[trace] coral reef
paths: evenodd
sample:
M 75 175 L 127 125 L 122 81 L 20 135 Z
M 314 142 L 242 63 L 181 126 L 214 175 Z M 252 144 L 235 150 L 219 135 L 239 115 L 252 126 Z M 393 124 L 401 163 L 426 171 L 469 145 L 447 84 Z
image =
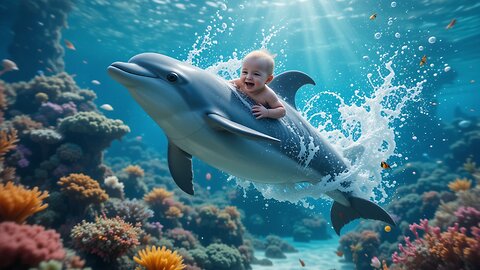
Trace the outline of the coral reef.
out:
M 129 165 L 123 169 L 123 174 L 119 175 L 121 182 L 125 185 L 126 195 L 129 198 L 142 198 L 147 191 L 147 187 L 144 182 L 143 178 L 145 174 L 144 170 L 138 165 Z
M 447 231 L 442 232 L 438 227 L 429 226 L 428 220 L 422 219 L 419 225 L 415 223 L 409 227 L 416 239 L 412 242 L 409 237 L 405 237 L 405 246 L 399 245 L 400 255 L 396 251 L 392 257 L 397 269 L 422 269 L 426 270 L 443 269 L 476 269 L 480 268 L 480 229 L 478 225 L 467 229 L 456 224 L 452 227 L 449 227 Z M 472 237 L 467 236 L 467 231 L 471 232 Z M 418 231 L 423 231 L 423 235 L 421 238 Z
M 167 231 L 166 235 L 173 243 L 175 247 L 184 248 L 188 250 L 195 248 L 198 244 L 198 240 L 196 238 L 192 233 L 192 232 L 185 230 L 181 228 L 174 228 L 174 229 Z
M 126 222 L 133 224 L 145 224 L 149 218 L 153 217 L 153 211 L 148 208 L 143 202 L 135 199 L 131 200 L 128 199 L 123 201 L 118 199 L 110 199 L 103 204 L 103 211 L 107 217 L 120 217 Z
M 155 246 L 151 246 L 139 251 L 137 256 L 134 257 L 134 261 L 142 266 L 147 270 L 158 270 L 162 269 L 169 270 L 181 270 L 185 268 L 182 257 L 178 255 L 176 251 L 172 252 L 172 251 L 164 247 L 158 248 Z M 136 269 L 141 269 L 140 267 Z
M 73 198 L 77 200 L 86 204 L 90 204 L 92 203 L 97 204 L 106 201 L 108 198 L 108 196 L 104 190 L 100 187 L 99 183 L 88 176 L 83 174 L 70 174 L 69 176 L 60 178 L 58 185 L 62 186 L 61 190 Z
M 219 242 L 237 247 L 243 244 L 243 234 L 245 230 L 241 221 L 239 211 L 234 207 L 227 207 L 223 210 L 218 209 L 216 206 L 210 205 L 198 207 L 193 230 L 198 234 L 204 236 L 200 241 L 204 245 Z
M 111 143 L 114 139 L 119 139 L 130 131 L 129 127 L 123 124 L 122 120 L 114 120 L 106 118 L 106 117 L 95 112 L 80 112 L 74 115 L 64 118 L 59 122 L 58 127 L 59 131 L 66 136 L 67 140 L 76 142 L 84 148 L 106 149 Z
M 65 251 L 61 242 L 60 235 L 53 230 L 45 230 L 45 227 L 34 225 L 21 225 L 11 222 L 1 222 L 0 227 L 0 254 L 2 254 L 2 258 L 0 261 L 0 269 L 26 269 L 37 266 L 40 262 L 52 259 L 57 260 L 63 260 L 65 256 Z
M 43 200 L 49 196 L 47 191 L 40 192 L 36 186 L 32 191 L 21 186 L 17 186 L 10 182 L 4 184 L 0 183 L 0 222 L 5 221 L 14 221 L 18 223 L 23 223 L 30 216 L 48 207 L 48 204 L 43 204 Z
M 117 216 L 116 218 L 97 218 L 94 223 L 84 221 L 80 224 L 75 225 L 71 232 L 71 236 L 74 242 L 75 246 L 87 252 L 98 256 L 105 261 L 110 261 L 123 255 L 131 248 L 140 244 L 139 241 L 139 236 L 144 232 L 138 227 L 127 223 Z

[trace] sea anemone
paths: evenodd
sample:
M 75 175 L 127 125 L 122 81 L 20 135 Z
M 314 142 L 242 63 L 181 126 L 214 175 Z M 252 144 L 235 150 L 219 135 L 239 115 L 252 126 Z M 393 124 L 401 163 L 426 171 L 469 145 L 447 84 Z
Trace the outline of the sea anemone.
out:
M 138 251 L 138 256 L 140 257 L 134 256 L 134 261 L 142 266 L 148 270 L 182 270 L 186 267 L 183 263 L 183 258 L 177 254 L 177 250 L 173 252 L 164 246 L 162 248 L 158 248 L 154 246 L 150 247 L 147 246 L 145 249 Z M 137 270 L 142 269 L 139 267 L 137 267 Z
M 467 190 L 471 188 L 471 181 L 465 178 L 463 179 L 458 178 L 448 184 L 448 187 L 454 192 L 464 191 Z
M 7 221 L 14 221 L 18 223 L 22 223 L 30 216 L 47 208 L 48 204 L 43 204 L 43 200 L 49 196 L 47 191 L 40 192 L 36 186 L 32 191 L 21 186 L 15 186 L 11 181 L 6 184 L 0 184 L 0 222 Z

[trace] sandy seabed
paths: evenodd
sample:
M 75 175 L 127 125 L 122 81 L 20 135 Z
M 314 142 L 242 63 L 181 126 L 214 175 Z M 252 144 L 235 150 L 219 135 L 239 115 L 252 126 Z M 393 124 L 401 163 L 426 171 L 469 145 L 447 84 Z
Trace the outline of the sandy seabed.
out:
M 281 238 L 299 251 L 295 253 L 284 253 L 288 257 L 285 259 L 269 259 L 273 262 L 273 266 L 268 266 L 252 265 L 252 270 L 290 270 L 294 269 L 327 270 L 354 270 L 355 268 L 354 264 L 345 262 L 343 258 L 337 256 L 335 252 L 338 246 L 339 237 L 333 237 L 331 240 L 311 241 L 309 243 L 295 242 L 294 243 L 293 238 Z M 256 250 L 254 255 L 259 259 L 265 258 L 264 251 Z M 305 267 L 301 266 L 299 259 L 302 259 L 305 263 Z

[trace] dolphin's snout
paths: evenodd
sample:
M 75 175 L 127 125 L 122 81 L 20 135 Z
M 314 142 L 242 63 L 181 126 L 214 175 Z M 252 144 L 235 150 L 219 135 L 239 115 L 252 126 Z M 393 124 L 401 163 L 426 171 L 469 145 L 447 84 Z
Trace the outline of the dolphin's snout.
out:
M 140 76 L 156 78 L 158 76 L 151 72 L 147 69 L 137 64 L 133 63 L 118 62 L 114 62 L 109 66 L 109 70 L 112 69 L 118 69 L 124 72 Z

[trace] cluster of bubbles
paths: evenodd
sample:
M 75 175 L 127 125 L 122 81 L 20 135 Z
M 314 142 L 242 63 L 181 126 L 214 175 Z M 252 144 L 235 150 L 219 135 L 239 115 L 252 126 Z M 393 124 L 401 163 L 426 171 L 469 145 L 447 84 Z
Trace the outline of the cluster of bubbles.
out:
M 198 65 L 201 58 L 198 58 L 202 52 L 203 52 L 218 44 L 218 42 L 215 38 L 217 35 L 226 32 L 233 32 L 235 24 L 232 17 L 225 19 L 223 13 L 229 10 L 226 4 L 222 2 L 218 4 L 219 9 L 211 19 L 204 32 L 202 36 L 195 32 L 197 38 L 191 49 L 188 52 L 187 58 L 185 61 L 188 63 Z

